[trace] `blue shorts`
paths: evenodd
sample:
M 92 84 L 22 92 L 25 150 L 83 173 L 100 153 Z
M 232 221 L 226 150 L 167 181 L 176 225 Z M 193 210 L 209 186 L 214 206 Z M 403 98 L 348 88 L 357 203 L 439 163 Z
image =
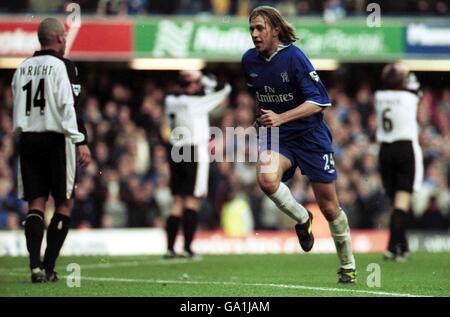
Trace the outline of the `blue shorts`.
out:
M 335 181 L 337 176 L 333 154 L 331 133 L 325 123 L 322 123 L 303 134 L 293 138 L 287 138 L 282 135 L 277 139 L 271 140 L 270 135 L 266 138 L 263 132 L 259 140 L 259 149 L 260 153 L 266 150 L 272 150 L 276 151 L 291 161 L 292 167 L 283 174 L 282 181 L 284 182 L 290 179 L 294 174 L 297 167 L 300 168 L 302 174 L 307 176 L 311 182 L 328 183 Z

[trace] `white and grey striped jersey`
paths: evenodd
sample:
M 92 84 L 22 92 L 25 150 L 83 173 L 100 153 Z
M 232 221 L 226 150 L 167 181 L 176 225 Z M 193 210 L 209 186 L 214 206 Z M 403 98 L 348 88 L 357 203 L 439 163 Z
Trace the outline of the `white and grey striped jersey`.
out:
M 375 93 L 375 105 L 377 124 L 377 131 L 376 135 L 378 142 L 382 142 L 391 143 L 396 141 L 407 140 L 418 143 L 419 127 L 417 120 L 417 113 L 419 101 L 418 95 L 410 91 L 404 90 L 380 90 Z
M 223 89 L 200 96 L 192 95 L 167 95 L 165 102 L 165 112 L 170 124 L 171 134 L 170 139 L 170 143 L 177 146 L 188 145 L 207 145 L 209 140 L 209 112 L 222 103 L 231 91 L 231 87 L 227 84 Z
M 76 66 L 69 60 L 64 58 L 53 50 L 41 50 L 20 64 L 13 77 L 12 84 L 14 108 L 13 115 L 13 131 L 17 134 L 24 132 L 55 132 L 63 134 L 75 144 L 87 144 L 87 137 L 85 128 L 80 116 L 77 116 L 75 108 L 81 88 L 79 83 Z

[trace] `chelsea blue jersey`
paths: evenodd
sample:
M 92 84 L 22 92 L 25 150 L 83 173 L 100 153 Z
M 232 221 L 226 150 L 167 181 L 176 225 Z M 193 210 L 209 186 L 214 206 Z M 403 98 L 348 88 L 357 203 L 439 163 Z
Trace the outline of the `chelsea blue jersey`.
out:
M 244 54 L 241 62 L 247 79 L 247 84 L 254 93 L 260 108 L 270 110 L 279 114 L 297 107 L 306 101 L 324 107 L 332 106 L 331 105 L 326 89 L 320 79 L 311 63 L 307 57 L 299 48 L 292 44 L 288 44 L 279 47 L 278 51 L 269 58 L 265 58 L 257 52 L 255 48 L 250 49 Z M 303 134 L 320 125 L 324 125 L 323 118 L 323 111 L 301 119 L 288 122 L 280 126 L 280 136 L 285 138 L 296 137 Z

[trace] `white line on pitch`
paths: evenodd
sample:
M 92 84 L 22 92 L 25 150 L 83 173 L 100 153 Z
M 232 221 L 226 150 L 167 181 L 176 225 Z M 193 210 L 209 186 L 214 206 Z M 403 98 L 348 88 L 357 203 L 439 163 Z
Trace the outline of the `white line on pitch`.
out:
M 422 295 L 403 293 L 386 292 L 378 291 L 360 290 L 339 288 L 317 287 L 306 286 L 302 285 L 288 284 L 262 283 L 250 283 L 242 282 L 244 283 L 221 281 L 197 281 L 175 280 L 163 280 L 141 279 L 117 278 L 111 278 L 107 277 L 103 278 L 99 277 L 90 277 L 82 276 L 81 279 L 93 281 L 114 282 L 137 283 L 162 284 L 183 284 L 206 285 L 222 285 L 245 286 L 253 286 L 279 288 L 296 289 L 311 290 L 333 292 L 339 292 L 356 293 L 377 295 L 382 296 L 405 297 L 422 297 Z
M 423 295 L 403 293 L 387 292 L 379 291 L 361 290 L 340 288 L 318 287 L 290 284 L 262 283 L 235 282 L 221 281 L 200 281 L 178 280 L 169 280 L 147 279 L 114 278 L 108 277 L 97 277 L 81 276 L 81 280 L 104 282 L 138 283 L 151 284 L 179 284 L 202 285 L 221 285 L 261 287 L 276 288 L 310 290 L 317 291 L 332 292 L 353 293 L 368 294 L 381 296 L 404 297 L 428 297 Z M 10 272 L 8 274 L 0 273 L 0 275 L 23 276 L 26 274 Z M 68 276 L 61 276 L 61 279 L 65 279 Z
M 185 259 L 181 258 L 179 259 L 170 259 L 166 260 L 164 259 L 141 261 L 126 261 L 120 262 L 102 263 L 80 264 L 81 269 L 97 269 L 95 268 L 105 269 L 119 267 L 131 267 L 144 265 L 165 265 L 180 264 L 184 264 L 194 262 L 201 262 L 202 258 Z M 26 268 L 9 268 L 11 269 L 4 268 L 0 268 L 0 272 L 4 271 L 9 272 L 27 272 L 30 271 Z M 60 267 L 65 265 L 60 264 Z

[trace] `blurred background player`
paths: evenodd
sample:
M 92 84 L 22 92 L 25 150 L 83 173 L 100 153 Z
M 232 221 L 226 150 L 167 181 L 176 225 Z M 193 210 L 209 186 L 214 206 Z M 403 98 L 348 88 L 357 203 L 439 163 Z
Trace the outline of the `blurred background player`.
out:
M 304 53 L 292 43 L 298 40 L 292 27 L 277 10 L 271 7 L 264 6 L 255 8 L 249 16 L 250 30 L 255 48 L 248 50 L 242 58 L 242 63 L 250 88 L 254 91 L 262 115 L 257 120 L 258 125 L 266 127 L 279 127 L 278 153 L 271 150 L 272 143 L 262 140 L 261 153 L 271 158 L 268 163 L 258 162 L 258 183 L 264 193 L 284 212 L 298 222 L 295 227 L 302 249 L 307 252 L 312 249 L 314 241 L 312 230 L 312 214 L 296 201 L 288 187 L 283 183 L 292 177 L 297 167 L 307 176 L 311 184 L 318 204 L 329 225 L 336 247 L 340 262 L 339 283 L 354 283 L 356 279 L 356 264 L 352 252 L 350 230 L 346 214 L 340 207 L 335 188 L 336 172 L 334 161 L 331 134 L 323 119 L 323 110 L 331 105 L 327 92 L 314 68 Z M 262 168 L 269 163 L 275 172 L 261 172 Z
M 17 69 L 12 80 L 12 86 L 14 98 L 13 123 L 13 131 L 19 138 L 19 160 L 18 185 L 19 197 L 28 202 L 28 212 L 25 222 L 26 243 L 29 254 L 32 283 L 37 283 L 58 280 L 54 269 L 56 260 L 68 232 L 74 192 L 76 167 L 76 149 L 78 153 L 78 160 L 83 167 L 90 163 L 90 152 L 87 146 L 87 136 L 83 124 L 75 110 L 80 87 L 77 76 L 77 71 L 73 63 L 63 57 L 66 45 L 64 25 L 55 18 L 46 18 L 39 24 L 38 33 L 41 50 L 35 52 L 33 56 L 25 60 Z M 43 262 L 41 262 L 40 252 L 44 231 L 44 213 L 50 193 L 55 201 L 55 211 L 47 231 L 47 246 Z
M 179 76 L 180 80 L 180 90 L 178 95 L 168 95 L 165 100 L 166 112 L 171 131 L 170 142 L 171 146 L 169 155 L 170 165 L 170 186 L 174 201 L 171 209 L 171 213 L 166 222 L 167 242 L 168 249 L 165 258 L 176 258 L 174 250 L 175 241 L 181 221 L 183 225 L 184 243 L 184 256 L 189 258 L 194 256 L 191 246 L 198 223 L 198 212 L 202 198 L 206 197 L 208 188 L 209 160 L 208 144 L 209 140 L 209 112 L 223 102 L 230 92 L 232 88 L 228 85 L 217 91 L 218 87 L 214 78 L 205 76 L 199 71 L 181 71 Z
M 409 249 L 406 234 L 407 214 L 410 210 L 413 191 L 417 191 L 422 183 L 423 175 L 423 164 L 422 153 L 419 143 L 419 128 L 417 117 L 419 99 L 419 85 L 414 74 L 409 72 L 406 68 L 399 64 L 387 64 L 382 71 L 382 79 L 383 89 L 375 92 L 375 106 L 377 122 L 377 140 L 381 143 L 379 154 L 379 167 L 384 187 L 390 199 L 392 207 L 390 223 L 390 235 L 387 250 L 384 255 L 385 259 L 394 259 L 398 261 L 407 261 L 409 257 Z

